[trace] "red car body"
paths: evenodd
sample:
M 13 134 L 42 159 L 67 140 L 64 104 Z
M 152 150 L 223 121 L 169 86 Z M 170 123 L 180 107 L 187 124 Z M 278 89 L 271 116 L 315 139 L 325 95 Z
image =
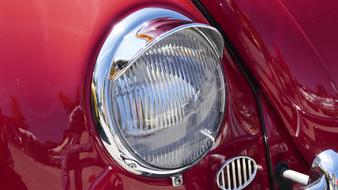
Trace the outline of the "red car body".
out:
M 337 24 L 338 17 L 337 2 L 332 0 L 320 3 L 316 1 L 289 0 L 267 1 L 262 0 L 250 1 L 219 0 L 207 1 L 173 0 L 151 1 L 142 0 L 118 1 L 65 1 L 35 0 L 30 2 L 15 0 L 1 0 L 0 5 L 0 143 L 0 189 L 108 189 L 125 190 L 148 189 L 218 189 L 216 182 L 216 173 L 224 161 L 234 156 L 243 155 L 252 157 L 260 167 L 254 180 L 248 189 L 269 189 L 282 187 L 275 175 L 278 165 L 282 163 L 295 170 L 307 173 L 316 154 L 327 149 L 338 150 L 337 136 L 338 130 L 338 103 L 336 50 L 338 49 Z M 208 23 L 217 27 L 227 38 L 227 47 L 223 61 L 228 89 L 225 114 L 222 129 L 212 150 L 196 165 L 183 173 L 184 183 L 181 187 L 173 187 L 169 178 L 156 179 L 137 176 L 129 173 L 118 166 L 105 150 L 98 136 L 92 117 L 90 102 L 90 84 L 96 57 L 106 37 L 116 23 L 127 15 L 143 7 L 160 7 L 175 10 L 200 23 Z

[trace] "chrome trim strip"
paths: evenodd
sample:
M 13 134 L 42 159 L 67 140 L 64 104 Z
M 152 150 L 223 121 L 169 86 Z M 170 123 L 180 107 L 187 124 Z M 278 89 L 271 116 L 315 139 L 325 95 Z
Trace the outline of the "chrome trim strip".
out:
M 232 163 L 231 161 L 232 173 L 232 177 L 234 188 L 237 188 L 236 176 L 235 165 L 235 159 Z
M 236 160 L 237 166 L 238 178 L 239 182 L 238 182 L 241 186 L 242 182 L 241 167 L 240 164 L 240 159 L 238 159 Z
M 229 165 L 226 165 L 227 173 L 228 187 L 229 188 L 231 188 L 231 184 L 230 173 Z M 223 187 L 225 188 L 225 180 L 224 183 Z

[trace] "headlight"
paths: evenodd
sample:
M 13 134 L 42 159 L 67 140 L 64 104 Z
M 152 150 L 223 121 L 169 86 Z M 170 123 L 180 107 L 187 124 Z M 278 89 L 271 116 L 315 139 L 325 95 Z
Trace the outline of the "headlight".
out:
M 170 10 L 155 8 L 147 8 L 135 12 L 116 25 L 106 40 L 99 54 L 93 74 L 92 87 L 92 96 L 94 112 L 101 138 L 110 155 L 124 168 L 136 174 L 162 176 L 181 172 L 194 164 L 207 153 L 214 141 L 221 123 L 225 105 L 225 84 L 220 60 L 223 50 L 223 42 L 222 37 L 218 31 L 208 25 L 195 23 L 183 15 Z

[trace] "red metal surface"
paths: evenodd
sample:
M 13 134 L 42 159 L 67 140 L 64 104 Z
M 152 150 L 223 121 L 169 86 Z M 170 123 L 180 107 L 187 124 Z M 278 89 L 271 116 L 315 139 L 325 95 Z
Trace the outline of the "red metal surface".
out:
M 116 22 L 134 10 L 148 6 L 156 6 L 175 9 L 200 22 L 206 22 L 190 1 L 182 0 L 148 1 L 53 1 L 49 0 L 24 2 L 19 0 L 5 0 L 0 2 L 0 104 L 0 189 L 105 189 L 127 190 L 140 189 L 174 189 L 169 179 L 153 179 L 131 175 L 117 166 L 104 149 L 98 137 L 91 117 L 90 104 L 90 89 L 91 75 L 97 52 L 105 37 Z M 216 173 L 224 160 L 239 155 L 247 155 L 254 158 L 259 165 L 257 176 L 250 187 L 257 189 L 267 189 L 268 185 L 266 163 L 255 99 L 249 87 L 241 74 L 226 53 L 224 61 L 228 84 L 227 109 L 223 127 L 214 148 L 198 165 L 184 173 L 184 185 L 176 189 L 217 189 L 215 181 Z
M 338 144 L 336 139 L 338 131 L 338 103 L 337 76 L 338 68 L 336 62 L 336 51 L 338 43 L 336 22 L 338 18 L 337 1 L 331 0 L 322 3 L 314 0 L 306 1 L 282 0 L 272 1 L 258 0 L 254 1 L 238 0 L 220 0 L 212 1 L 202 0 L 203 3 L 225 32 L 247 66 L 256 78 L 263 91 L 272 105 L 281 121 L 278 126 L 285 127 L 292 140 L 293 144 L 302 155 L 307 164 L 311 164 L 316 154 L 328 148 L 338 150 Z
M 279 170 L 283 167 L 287 167 L 299 172 L 306 174 L 308 174 L 311 166 L 307 164 L 303 157 L 297 150 L 294 146 L 293 142 L 278 114 L 273 108 L 272 106 L 264 96 L 260 96 L 262 107 L 262 113 L 263 111 L 265 125 L 267 126 L 267 133 L 269 145 L 271 156 L 271 161 L 273 166 L 273 170 L 275 175 L 275 188 L 280 189 L 291 189 L 292 187 L 295 189 L 302 187 L 298 184 L 294 184 L 287 187 L 288 182 L 282 179 L 278 176 Z

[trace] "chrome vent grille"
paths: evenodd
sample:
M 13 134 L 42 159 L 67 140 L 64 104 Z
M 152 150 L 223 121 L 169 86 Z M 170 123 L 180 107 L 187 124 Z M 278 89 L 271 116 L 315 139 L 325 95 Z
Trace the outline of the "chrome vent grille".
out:
M 217 174 L 217 183 L 219 187 L 220 188 L 224 190 L 235 190 L 242 189 L 249 185 L 254 178 L 256 174 L 257 170 L 257 166 L 255 161 L 252 159 L 248 157 L 244 156 L 239 156 L 226 161 L 226 162 L 221 168 Z

